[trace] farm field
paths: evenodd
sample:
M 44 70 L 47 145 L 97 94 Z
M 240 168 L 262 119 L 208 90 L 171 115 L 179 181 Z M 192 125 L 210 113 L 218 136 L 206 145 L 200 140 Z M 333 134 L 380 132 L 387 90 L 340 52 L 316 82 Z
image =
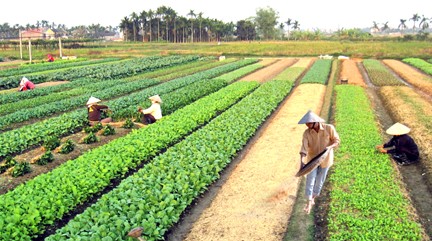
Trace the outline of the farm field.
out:
M 15 117 L 0 130 L 1 149 L 0 204 L 6 209 L 0 210 L 0 240 L 134 240 L 126 235 L 133 227 L 144 226 L 143 237 L 149 240 L 350 240 L 364 239 L 393 240 L 428 240 L 431 235 L 432 194 L 430 187 L 432 171 L 430 122 L 432 118 L 431 97 L 427 89 L 431 76 L 410 65 L 393 59 L 381 61 L 373 59 L 323 60 L 312 57 L 264 58 L 229 58 L 220 62 L 212 57 L 188 56 L 155 56 L 138 60 L 102 63 L 89 67 L 79 67 L 88 74 L 72 69 L 63 71 L 60 79 L 48 74 L 35 75 L 45 93 L 27 98 L 44 105 L 40 112 L 28 114 L 22 121 Z M 336 126 L 341 136 L 341 144 L 324 190 L 310 216 L 302 212 L 303 192 L 300 187 L 303 180 L 294 176 L 299 167 L 299 152 L 304 126 L 296 123 L 310 108 Z M 86 129 L 86 112 L 82 107 L 89 96 L 96 93 L 112 109 L 114 120 L 132 121 L 138 118 L 136 106 L 149 106 L 148 96 L 160 94 L 163 100 L 164 118 L 155 124 L 143 127 L 132 124 L 129 128 L 114 125 L 112 134 L 104 134 L 107 128 L 93 131 Z M 410 126 L 422 156 L 421 163 L 410 166 L 398 166 L 386 155 L 376 153 L 374 146 L 390 139 L 383 131 L 398 121 Z M 54 114 L 41 114 L 43 109 L 57 108 L 59 101 L 53 97 L 67 92 L 55 88 L 68 85 L 68 93 L 76 95 L 76 104 L 60 109 Z M 68 155 L 48 150 L 47 140 L 54 137 L 64 144 L 70 139 L 76 146 Z M 6 110 L 7 99 L 17 94 L 7 89 L 0 93 L 0 110 Z M 315 218 L 297 227 L 293 224 L 298 216 Z M 99 83 L 113 86 L 98 92 L 91 90 L 91 84 L 96 90 Z M 53 153 L 53 159 L 44 164 L 39 158 L 48 153 Z M 97 142 L 86 144 L 83 139 L 93 135 Z M 389 185 L 381 185 L 370 180 L 381 180 Z M 81 84 L 86 92 L 72 86 Z M 347 85 L 340 82 L 342 77 L 348 79 Z M 14 164 L 11 159 L 28 164 Z M 5 116 L 18 113 L 10 110 Z M 98 68 L 106 70 L 100 75 Z M 29 167 L 32 171 L 24 174 Z

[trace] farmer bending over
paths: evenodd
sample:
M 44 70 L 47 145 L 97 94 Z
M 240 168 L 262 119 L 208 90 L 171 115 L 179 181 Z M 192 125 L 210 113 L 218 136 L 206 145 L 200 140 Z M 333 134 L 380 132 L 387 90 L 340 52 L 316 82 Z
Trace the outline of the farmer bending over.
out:
M 407 134 L 410 132 L 410 128 L 400 123 L 396 123 L 386 130 L 386 133 L 393 136 L 390 141 L 382 145 L 377 145 L 376 148 L 382 153 L 387 153 L 391 155 L 398 165 L 407 165 L 419 162 L 419 154 L 418 147 L 412 138 Z M 386 148 L 392 148 L 390 149 L 384 149 Z
M 22 91 L 31 90 L 35 88 L 35 87 L 34 83 L 33 83 L 28 79 L 25 77 L 23 77 L 20 82 L 18 91 Z
M 159 95 L 155 95 L 148 98 L 151 100 L 152 104 L 149 108 L 145 109 L 143 109 L 140 107 L 138 107 L 138 112 L 142 113 L 144 114 L 142 122 L 145 124 L 150 124 L 154 123 L 158 120 L 162 118 L 162 112 L 160 104 L 162 103 L 162 101 Z
M 107 123 L 112 122 L 112 118 L 110 117 L 109 117 L 102 119 L 101 118 L 102 111 L 106 111 L 109 110 L 108 106 L 104 105 L 98 105 L 97 103 L 101 101 L 101 100 L 92 96 L 91 96 L 88 101 L 86 105 L 87 105 L 88 113 L 88 119 L 90 123 L 91 127 L 99 122 L 102 123 Z

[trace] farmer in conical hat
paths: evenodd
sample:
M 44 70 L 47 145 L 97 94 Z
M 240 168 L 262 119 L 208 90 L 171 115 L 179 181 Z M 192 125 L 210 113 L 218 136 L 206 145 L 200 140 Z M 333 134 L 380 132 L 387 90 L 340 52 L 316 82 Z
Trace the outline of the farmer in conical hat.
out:
M 329 124 L 324 124 L 325 120 L 309 110 L 301 119 L 297 124 L 305 124 L 307 127 L 303 134 L 302 145 L 300 151 L 300 169 L 316 156 L 325 150 L 327 150 L 328 154 L 321 164 L 307 175 L 306 180 L 305 194 L 308 202 L 304 209 L 305 212 L 309 214 L 314 204 L 314 200 L 320 193 L 323 185 L 325 181 L 328 170 L 333 163 L 334 155 L 332 150 L 340 144 L 340 138 L 333 125 Z
M 103 119 L 101 117 L 102 111 L 106 111 L 109 110 L 109 106 L 103 105 L 96 104 L 101 101 L 101 100 L 92 96 L 91 96 L 87 102 L 86 105 L 87 105 L 88 113 L 88 119 L 90 123 L 92 126 L 98 123 L 98 122 L 103 123 L 107 123 L 112 122 L 112 118 L 108 117 Z
M 415 163 L 419 161 L 419 153 L 417 144 L 414 141 L 408 134 L 410 132 L 410 128 L 400 123 L 396 123 L 386 130 L 386 133 L 393 136 L 390 141 L 382 145 L 377 145 L 376 148 L 382 153 L 386 153 L 390 154 L 397 164 L 402 165 L 407 165 Z M 390 149 L 384 149 L 386 148 L 392 148 Z
M 138 107 L 138 112 L 143 113 L 144 115 L 142 120 L 144 124 L 150 124 L 154 123 L 158 120 L 162 118 L 162 114 L 161 105 L 162 101 L 159 95 L 155 95 L 150 97 L 151 103 L 152 103 L 150 107 L 146 109 L 142 109 L 141 107 Z

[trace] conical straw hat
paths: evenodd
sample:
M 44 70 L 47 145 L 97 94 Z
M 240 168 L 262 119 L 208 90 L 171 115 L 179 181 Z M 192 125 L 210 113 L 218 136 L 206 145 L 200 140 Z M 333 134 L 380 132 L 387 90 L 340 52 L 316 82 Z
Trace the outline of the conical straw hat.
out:
M 162 103 L 162 101 L 159 95 L 156 95 L 149 97 L 149 99 L 155 101 L 159 103 Z
M 101 100 L 92 96 L 91 96 L 86 104 L 88 105 L 93 104 L 94 104 L 101 101 Z
M 400 123 L 396 123 L 390 127 L 386 130 L 386 133 L 390 135 L 401 135 L 406 134 L 410 132 L 410 128 Z
M 324 122 L 326 121 L 314 113 L 310 110 L 301 118 L 301 120 L 297 123 L 299 124 L 303 124 L 315 122 Z

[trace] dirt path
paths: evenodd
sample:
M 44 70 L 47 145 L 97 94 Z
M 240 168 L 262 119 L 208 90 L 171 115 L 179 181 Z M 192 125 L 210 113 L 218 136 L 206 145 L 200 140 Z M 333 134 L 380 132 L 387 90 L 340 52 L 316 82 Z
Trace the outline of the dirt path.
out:
M 296 123 L 310 108 L 319 113 L 324 96 L 326 87 L 322 85 L 308 84 L 297 87 L 292 93 L 280 106 L 277 111 L 273 114 L 238 158 L 230 165 L 229 170 L 214 186 L 215 190 L 209 191 L 212 197 L 208 197 L 203 202 L 199 202 L 190 212 L 193 218 L 188 218 L 181 223 L 183 230 L 174 231 L 166 240 L 267 240 L 282 240 L 285 233 L 291 211 L 296 198 L 299 183 L 301 179 L 294 177 L 299 167 L 298 161 L 301 137 L 305 127 Z M 190 230 L 184 226 L 191 226 Z

